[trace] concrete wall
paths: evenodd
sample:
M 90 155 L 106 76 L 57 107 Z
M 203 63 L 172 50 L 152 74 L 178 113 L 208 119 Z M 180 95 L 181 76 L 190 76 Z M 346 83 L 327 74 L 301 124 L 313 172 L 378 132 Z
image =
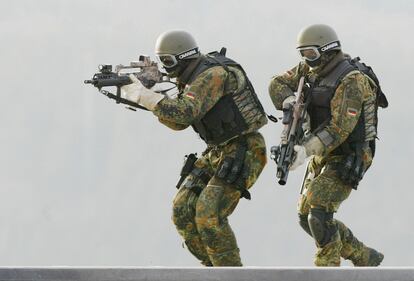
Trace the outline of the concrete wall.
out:
M 244 267 L 245 268 L 187 268 L 143 267 L 83 267 L 79 268 L 71 267 L 38 267 L 34 268 L 24 267 L 0 267 L 0 280 L 8 281 L 43 280 L 61 280 L 94 281 L 103 280 L 107 281 L 111 280 L 116 281 L 187 281 L 217 281 L 221 280 L 230 281 L 296 281 L 304 280 L 309 281 L 352 281 L 356 280 L 373 281 L 414 281 L 414 268 L 320 268 L 315 268 L 311 267 L 305 268 Z

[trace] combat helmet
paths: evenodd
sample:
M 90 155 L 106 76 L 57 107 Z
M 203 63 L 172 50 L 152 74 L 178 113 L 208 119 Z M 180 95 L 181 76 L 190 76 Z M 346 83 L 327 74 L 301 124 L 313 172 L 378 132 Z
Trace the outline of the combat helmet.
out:
M 191 34 L 185 31 L 181 30 L 173 30 L 162 33 L 158 38 L 155 45 L 155 53 L 158 59 L 161 64 L 167 71 L 171 70 L 175 68 L 183 61 L 190 59 L 196 58 L 200 56 L 199 48 L 195 40 Z
M 301 30 L 297 38 L 297 49 L 301 57 L 306 61 L 310 62 L 318 60 L 322 54 L 334 50 L 341 50 L 341 46 L 340 42 L 336 33 L 330 26 L 323 24 L 315 24 L 305 28 Z

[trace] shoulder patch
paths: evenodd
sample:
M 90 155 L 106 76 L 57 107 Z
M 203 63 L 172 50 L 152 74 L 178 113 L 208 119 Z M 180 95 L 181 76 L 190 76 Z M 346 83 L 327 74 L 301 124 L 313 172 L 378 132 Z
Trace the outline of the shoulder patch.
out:
M 287 78 L 289 78 L 293 76 L 294 74 L 294 72 L 290 70 L 287 70 L 284 74 L 283 76 Z
M 356 116 L 358 112 L 357 109 L 356 109 L 349 107 L 347 109 L 347 114 L 350 116 Z
M 195 97 L 194 93 L 190 92 L 187 92 L 185 95 L 185 97 L 192 99 L 195 99 Z

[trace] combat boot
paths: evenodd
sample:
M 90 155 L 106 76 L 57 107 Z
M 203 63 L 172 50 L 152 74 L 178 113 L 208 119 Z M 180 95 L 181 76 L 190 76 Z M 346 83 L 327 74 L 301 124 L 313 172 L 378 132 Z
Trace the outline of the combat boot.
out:
M 210 259 L 214 267 L 215 266 L 242 266 L 242 263 L 240 258 L 239 249 L 237 248 L 232 250 L 221 253 L 210 254 Z
M 208 256 L 204 246 L 201 242 L 199 238 L 196 239 L 188 240 L 184 242 L 190 252 L 191 253 L 200 261 L 202 265 L 209 267 L 213 265 Z
M 211 261 L 202 261 L 201 264 L 207 267 L 213 267 L 213 265 Z
M 370 267 L 375 267 L 380 265 L 384 257 L 384 255 L 374 249 L 369 247 L 365 247 L 363 251 L 362 255 L 356 255 L 352 254 L 348 259 L 350 259 L 354 265 L 354 266 L 361 267 L 365 266 Z

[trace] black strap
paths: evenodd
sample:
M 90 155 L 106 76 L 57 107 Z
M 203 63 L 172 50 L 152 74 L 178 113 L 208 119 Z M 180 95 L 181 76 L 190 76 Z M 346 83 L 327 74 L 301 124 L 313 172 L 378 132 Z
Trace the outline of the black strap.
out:
M 106 96 L 111 99 L 113 99 L 118 103 L 126 104 L 126 105 L 134 107 L 128 109 L 136 110 L 133 108 L 136 108 L 144 110 L 149 111 L 148 109 L 136 103 L 123 98 L 119 95 L 118 94 L 116 95 L 108 91 L 104 90 L 100 90 L 100 93 Z M 121 90 L 116 90 L 119 91 Z
M 202 62 L 203 58 L 201 55 L 200 57 L 199 57 L 187 67 L 186 68 L 180 77 L 180 83 L 185 85 L 186 84 L 190 81 L 193 75 L 195 70 L 197 69 L 201 62 Z
M 230 71 L 227 65 L 226 65 L 214 57 L 213 56 L 209 56 L 209 58 L 210 58 L 221 66 L 227 71 L 225 72 L 229 72 Z
M 350 63 L 348 59 L 344 59 L 335 67 L 333 71 L 330 72 L 327 76 L 320 80 L 318 87 L 319 86 L 323 86 L 336 89 L 344 77 L 349 73 L 354 70 L 358 70 L 358 68 Z
M 276 117 L 272 115 L 267 115 L 268 119 L 273 122 L 275 123 L 279 122 L 278 121 L 277 117 Z

